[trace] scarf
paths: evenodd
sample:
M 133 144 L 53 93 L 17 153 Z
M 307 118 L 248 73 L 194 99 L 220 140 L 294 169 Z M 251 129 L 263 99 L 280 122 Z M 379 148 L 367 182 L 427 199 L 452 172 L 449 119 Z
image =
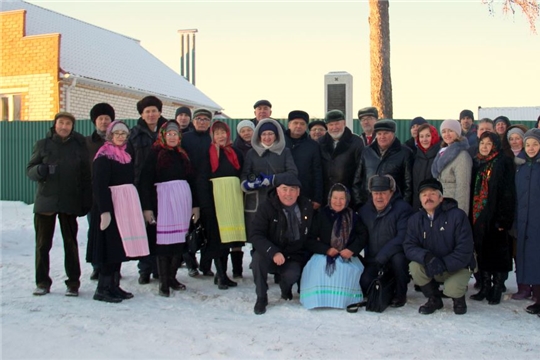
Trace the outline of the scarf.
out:
M 219 158 L 220 148 L 224 152 L 226 157 L 236 170 L 240 170 L 240 166 L 237 155 L 232 146 L 232 143 L 230 137 L 230 130 L 227 124 L 219 120 L 215 121 L 210 130 L 210 134 L 212 139 L 212 142 L 209 149 L 209 153 L 211 168 L 212 172 L 215 173 L 219 166 Z M 214 135 L 214 130 L 219 128 L 226 131 L 227 137 L 225 145 L 221 146 L 215 143 L 213 133 Z
M 456 141 L 450 145 L 446 147 L 441 148 L 439 152 L 436 156 L 432 164 L 432 168 L 431 169 L 432 175 L 435 179 L 439 178 L 440 174 L 445 168 L 448 165 L 459 155 L 461 151 L 469 149 L 468 139 L 464 138 L 460 141 Z
M 489 189 L 489 181 L 493 167 L 498 159 L 499 151 L 493 151 L 486 156 L 485 156 L 478 153 L 476 157 L 480 165 L 479 169 L 475 178 L 473 201 L 473 209 L 472 207 L 473 216 L 472 220 L 474 225 L 479 217 L 487 202 Z
M 126 164 L 131 162 L 131 158 L 130 154 L 125 151 L 127 143 L 122 144 L 124 145 L 118 146 L 114 145 L 111 141 L 106 141 L 99 149 L 94 158 L 94 160 L 99 157 L 104 156 L 110 159 L 118 162 L 122 164 Z
M 331 234 L 330 245 L 339 251 L 343 250 L 346 246 L 349 240 L 353 225 L 353 210 L 347 207 L 339 212 L 334 211 L 328 205 L 324 209 L 326 214 L 330 220 L 333 220 L 333 226 Z M 336 257 L 327 256 L 327 262 L 325 271 L 328 276 L 332 276 L 335 270 L 335 263 Z

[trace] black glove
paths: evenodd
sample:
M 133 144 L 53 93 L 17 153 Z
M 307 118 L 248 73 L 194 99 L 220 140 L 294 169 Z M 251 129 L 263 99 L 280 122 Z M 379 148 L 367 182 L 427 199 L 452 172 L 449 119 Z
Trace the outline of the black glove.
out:
M 446 271 L 446 267 L 443 261 L 432 254 L 431 253 L 427 253 L 424 259 L 425 263 L 425 270 L 427 275 L 432 278 L 436 275 L 440 275 Z
M 40 176 L 45 177 L 49 174 L 49 165 L 47 164 L 41 164 L 37 166 L 37 171 Z

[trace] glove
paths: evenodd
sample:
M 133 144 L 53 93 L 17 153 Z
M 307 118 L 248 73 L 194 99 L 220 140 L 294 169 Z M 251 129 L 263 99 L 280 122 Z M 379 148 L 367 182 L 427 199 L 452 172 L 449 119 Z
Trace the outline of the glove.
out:
M 261 181 L 261 186 L 263 187 L 267 187 L 271 185 L 273 185 L 274 175 L 267 175 L 261 172 L 259 176 L 259 178 Z
M 152 210 L 144 210 L 143 213 L 144 218 L 146 223 L 150 225 L 152 225 L 156 224 L 156 220 L 154 214 Z
M 49 165 L 47 164 L 41 164 L 37 166 L 37 171 L 40 176 L 45 177 L 49 174 Z
M 245 190 L 250 191 L 255 190 L 261 187 L 262 181 L 260 178 L 255 179 L 257 180 L 251 181 L 244 181 L 242 184 Z
M 432 278 L 436 275 L 440 275 L 446 271 L 446 267 L 443 261 L 432 254 L 431 253 L 427 253 L 424 260 L 425 260 L 425 270 L 427 275 Z
M 104 212 L 106 213 L 102 213 L 101 216 L 100 229 L 103 231 L 107 229 L 110 224 L 111 220 L 111 213 L 109 212 Z
M 193 208 L 192 209 L 192 215 L 193 223 L 197 223 L 199 221 L 200 217 L 200 209 L 199 207 L 195 207 Z

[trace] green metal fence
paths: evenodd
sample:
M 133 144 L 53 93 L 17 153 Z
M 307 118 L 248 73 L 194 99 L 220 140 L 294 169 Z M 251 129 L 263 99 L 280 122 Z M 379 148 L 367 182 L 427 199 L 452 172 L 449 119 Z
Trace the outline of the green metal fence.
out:
M 10 122 L 0 121 L 0 194 L 0 200 L 21 201 L 29 204 L 34 202 L 36 184 L 28 179 L 26 175 L 26 166 L 31 156 L 33 147 L 36 141 L 45 137 L 46 133 L 52 125 L 52 121 L 16 121 Z M 409 128 L 409 120 L 395 120 L 397 124 L 396 136 L 403 142 L 410 137 Z M 86 136 L 93 132 L 94 126 L 90 120 L 77 120 L 75 124 L 75 130 Z M 230 126 L 233 140 L 236 136 L 236 126 L 241 119 L 225 119 L 224 121 Z M 523 124 L 531 128 L 536 123 L 532 121 L 512 121 L 513 124 Z M 358 134 L 362 132 L 359 122 L 355 119 L 353 132 Z M 125 120 L 130 128 L 136 124 L 136 119 Z M 438 127 L 442 120 L 427 120 L 431 124 Z M 286 126 L 287 120 L 277 120 Z

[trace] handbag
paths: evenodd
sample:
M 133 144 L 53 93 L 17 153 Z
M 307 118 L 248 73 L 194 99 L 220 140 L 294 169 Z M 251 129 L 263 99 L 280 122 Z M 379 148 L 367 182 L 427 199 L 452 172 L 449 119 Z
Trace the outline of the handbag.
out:
M 374 279 L 370 285 L 367 292 L 367 296 L 366 311 L 377 312 L 382 313 L 389 305 L 394 296 L 396 284 L 395 278 L 392 271 L 385 269 L 379 271 L 377 278 Z
M 204 230 L 200 221 L 190 226 L 190 230 L 187 236 L 187 241 L 188 251 L 193 254 L 205 247 L 207 245 L 207 241 Z

